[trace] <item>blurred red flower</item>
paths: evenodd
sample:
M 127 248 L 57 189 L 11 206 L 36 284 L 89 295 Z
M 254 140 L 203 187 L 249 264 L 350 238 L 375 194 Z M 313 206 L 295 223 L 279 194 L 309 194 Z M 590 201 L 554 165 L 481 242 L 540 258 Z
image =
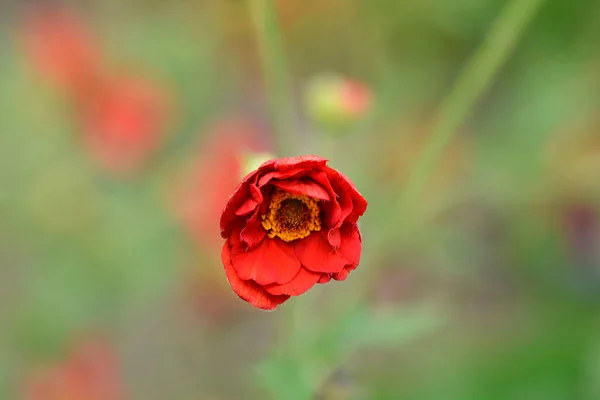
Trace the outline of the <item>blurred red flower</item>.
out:
M 163 92 L 149 81 L 135 78 L 122 78 L 110 80 L 104 84 L 95 96 L 80 104 L 85 143 L 97 163 L 105 169 L 114 173 L 127 173 L 136 171 L 158 148 L 168 119 L 169 109 L 167 98 Z
M 83 139 L 96 162 L 107 171 L 118 174 L 126 174 L 136 171 L 158 147 L 166 122 L 169 109 L 165 93 L 151 81 L 137 77 L 120 77 L 105 68 L 101 50 L 91 38 L 82 21 L 67 8 L 58 6 L 34 7 L 26 18 L 23 28 L 24 48 L 32 63 L 39 73 L 51 79 L 69 94 L 83 130 Z
M 25 19 L 20 34 L 25 53 L 34 68 L 43 76 L 73 93 L 77 93 L 87 90 L 89 85 L 92 85 L 101 74 L 102 64 L 99 48 L 91 37 L 84 24 L 76 15 L 65 8 L 58 6 L 39 6 L 30 10 Z
M 24 400 L 124 400 L 124 390 L 117 359 L 111 346 L 103 342 L 92 341 L 79 344 L 64 361 L 45 369 L 34 372 L 25 383 L 22 398 Z
M 328 282 L 331 278 L 342 281 L 359 264 L 361 249 L 361 236 L 356 223 L 367 209 L 367 202 L 350 181 L 342 174 L 326 165 L 327 160 L 316 156 L 302 156 L 272 160 L 264 163 L 256 170 L 245 177 L 234 192 L 222 213 L 220 222 L 222 238 L 227 239 L 222 250 L 222 259 L 227 277 L 234 291 L 238 296 L 256 307 L 273 310 L 291 296 L 303 294 L 315 284 Z
M 192 162 L 185 173 L 181 174 L 175 192 L 175 199 L 170 199 L 177 218 L 198 247 L 203 250 L 199 258 L 195 258 L 197 267 L 190 271 L 190 275 L 185 277 L 188 300 L 211 328 L 220 328 L 237 317 L 242 310 L 239 303 L 231 297 L 228 283 L 222 277 L 218 262 L 222 241 L 215 233 L 215 227 L 218 226 L 220 214 L 230 195 L 246 172 L 248 161 L 257 156 L 263 157 L 263 152 L 268 151 L 265 131 L 254 119 L 238 116 L 219 121 L 207 129 Z
M 244 174 L 245 159 L 248 154 L 265 151 L 267 147 L 263 138 L 263 133 L 261 128 L 251 120 L 243 118 L 231 118 L 220 122 L 208 129 L 205 139 L 201 145 L 197 159 L 192 166 L 189 175 L 183 179 L 178 192 L 177 208 L 180 219 L 197 243 L 201 246 L 211 249 L 220 248 L 221 242 L 214 234 L 214 227 L 218 225 L 220 214 L 226 202 Z

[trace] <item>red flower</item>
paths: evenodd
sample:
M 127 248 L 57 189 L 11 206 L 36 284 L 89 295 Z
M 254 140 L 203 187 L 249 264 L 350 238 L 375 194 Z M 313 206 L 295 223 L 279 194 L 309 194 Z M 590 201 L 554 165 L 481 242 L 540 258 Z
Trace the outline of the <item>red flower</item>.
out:
M 29 14 L 24 22 L 21 34 L 24 50 L 29 60 L 40 73 L 57 84 L 76 93 L 86 89 L 101 74 L 102 64 L 99 48 L 86 29 L 84 24 L 77 16 L 66 9 L 58 6 L 35 7 Z
M 158 147 L 162 138 L 167 120 L 169 107 L 164 93 L 148 81 L 140 79 L 118 79 L 107 82 L 92 98 L 80 105 L 82 110 L 84 137 L 87 146 L 97 163 L 107 170 L 118 173 L 127 173 L 138 169 Z
M 124 391 L 117 360 L 112 348 L 105 343 L 97 342 L 86 342 L 75 348 L 65 361 L 46 369 L 35 372 L 25 383 L 22 400 L 122 400 L 124 396 Z
M 226 240 L 222 250 L 222 259 L 227 277 L 235 293 L 241 298 L 259 308 L 272 310 L 292 296 L 303 294 L 315 284 L 328 282 L 331 278 L 342 281 L 359 264 L 361 249 L 361 236 L 356 223 L 367 207 L 367 202 L 348 179 L 339 172 L 327 166 L 327 160 L 317 156 L 299 156 L 268 161 L 243 179 L 228 202 L 221 216 L 221 234 Z

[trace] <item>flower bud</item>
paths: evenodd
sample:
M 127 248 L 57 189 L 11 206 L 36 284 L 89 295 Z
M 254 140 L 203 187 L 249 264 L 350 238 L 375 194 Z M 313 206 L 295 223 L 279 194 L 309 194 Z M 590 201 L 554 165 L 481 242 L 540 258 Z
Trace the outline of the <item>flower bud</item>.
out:
M 304 106 L 307 114 L 312 121 L 321 127 L 330 130 L 336 130 L 346 128 L 365 117 L 371 108 L 372 104 L 372 94 L 369 88 L 363 83 L 336 75 L 329 74 L 327 75 L 322 75 L 312 78 L 307 84 L 304 96 Z

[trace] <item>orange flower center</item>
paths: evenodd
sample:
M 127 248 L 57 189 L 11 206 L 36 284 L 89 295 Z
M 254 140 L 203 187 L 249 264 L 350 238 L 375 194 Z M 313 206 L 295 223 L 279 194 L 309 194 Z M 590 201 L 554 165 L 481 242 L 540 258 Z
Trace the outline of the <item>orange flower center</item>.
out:
M 272 196 L 266 215 L 262 215 L 262 226 L 268 232 L 267 235 L 270 238 L 278 237 L 287 242 L 308 237 L 312 231 L 319 231 L 321 228 L 320 209 L 318 205 L 318 200 L 304 195 L 299 195 L 293 194 L 277 189 Z

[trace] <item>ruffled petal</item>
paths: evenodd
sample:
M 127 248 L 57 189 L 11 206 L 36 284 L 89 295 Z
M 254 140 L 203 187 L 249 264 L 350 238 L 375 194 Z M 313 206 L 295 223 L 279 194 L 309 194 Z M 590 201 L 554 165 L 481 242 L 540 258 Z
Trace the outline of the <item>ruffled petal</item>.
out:
M 307 156 L 291 157 L 271 160 L 264 163 L 260 166 L 258 170 L 261 176 L 258 182 L 258 186 L 261 187 L 268 183 L 272 179 L 288 179 L 291 177 L 299 177 L 304 175 L 313 170 L 318 170 L 322 168 L 326 165 L 327 160 L 321 157 L 309 155 Z
M 230 239 L 231 243 L 231 256 L 232 264 L 238 275 L 243 280 L 252 280 L 261 285 L 277 283 L 279 284 L 286 283 L 293 279 L 298 272 L 301 266 L 292 247 L 286 243 L 278 239 L 268 239 L 262 240 L 259 245 L 251 249 L 246 248 L 236 235 L 232 235 Z
M 352 270 L 356 269 L 356 265 L 352 266 L 353 265 L 347 265 L 338 273 L 331 274 L 331 276 L 334 280 L 341 281 L 345 280 L 348 276 Z
M 250 280 L 242 280 L 236 273 L 235 269 L 233 268 L 231 256 L 231 245 L 230 247 L 229 239 L 224 245 L 222 251 L 222 260 L 227 278 L 233 290 L 239 297 L 258 308 L 268 310 L 273 310 L 280 304 L 286 301 L 291 296 L 287 295 L 273 295 L 269 293 L 261 286 L 255 282 Z
M 226 239 L 231 235 L 234 222 L 238 217 L 236 213 L 248 199 L 252 197 L 252 193 L 249 188 L 250 184 L 256 184 L 257 172 L 255 171 L 247 176 L 238 186 L 227 203 L 221 215 L 220 222 L 221 236 Z
M 305 176 L 310 173 L 310 170 L 294 170 L 292 171 L 283 172 L 279 171 L 273 171 L 266 173 L 259 178 L 257 182 L 258 187 L 262 188 L 268 184 L 274 179 L 284 180 L 285 179 L 299 179 Z
M 345 258 L 328 243 L 325 235 L 321 232 L 314 232 L 307 237 L 295 242 L 295 251 L 298 258 L 303 266 L 313 272 L 326 273 L 333 273 L 340 272 L 348 262 Z
M 289 295 L 296 296 L 304 293 L 317 283 L 322 274 L 313 272 L 301 267 L 297 274 L 289 283 L 269 285 L 265 286 L 265 290 L 274 295 Z
M 253 248 L 260 244 L 262 240 L 266 237 L 267 233 L 261 224 L 262 220 L 260 216 L 260 211 L 256 210 L 252 217 L 248 219 L 245 226 L 240 233 L 240 237 L 242 241 L 246 243 L 247 247 L 246 249 L 248 250 Z
M 300 195 L 305 195 L 316 199 L 328 201 L 332 199 L 326 189 L 310 179 L 306 179 L 286 180 L 275 180 L 271 181 L 272 185 L 282 189 L 290 193 Z
M 262 164 L 259 169 L 271 168 L 270 167 L 283 172 L 295 169 L 310 169 L 324 166 L 328 160 L 325 158 L 313 155 L 307 155 L 301 156 L 288 157 L 270 160 Z
M 344 224 L 341 229 L 341 245 L 338 251 L 347 260 L 349 265 L 357 266 L 360 262 L 360 258 L 362 249 L 362 239 L 358 227 L 353 224 Z
M 235 215 L 239 216 L 243 216 L 248 214 L 255 210 L 257 206 L 261 204 L 264 200 L 263 194 L 259 188 L 255 184 L 250 184 L 248 188 L 251 195 L 235 212 Z
M 330 245 L 335 248 L 339 248 L 341 245 L 341 236 L 340 229 L 336 227 L 331 229 L 327 232 L 327 239 Z
M 362 195 L 357 189 L 349 178 L 339 171 L 335 171 L 339 178 L 338 182 L 342 183 L 346 190 L 349 194 L 352 200 L 352 210 L 346 219 L 349 223 L 356 223 L 359 217 L 363 215 L 367 208 L 368 204 Z
M 243 216 L 248 214 L 255 210 L 259 203 L 258 203 L 252 198 L 248 198 L 235 212 L 236 217 L 237 216 Z
M 330 274 L 329 277 L 335 279 L 333 280 L 341 281 L 345 280 L 348 276 L 350 272 L 357 268 L 360 261 L 361 248 L 362 246 L 360 233 L 357 227 L 351 224 L 346 224 L 341 228 L 342 236 L 342 245 L 339 251 L 345 259 L 349 261 L 349 264 L 345 265 L 340 272 Z
M 331 279 L 331 275 L 326 273 L 324 273 L 323 275 L 322 273 L 317 283 L 322 284 L 329 282 Z
M 338 196 L 334 190 L 325 172 L 321 171 L 313 171 L 308 176 L 322 187 L 325 188 L 329 195 L 331 201 L 322 201 L 321 206 L 324 212 L 323 218 L 326 228 L 332 228 L 340 221 L 341 211 L 340 205 L 338 202 Z
M 327 237 L 329 242 L 333 247 L 337 247 L 341 246 L 341 237 L 339 229 L 348 219 L 355 212 L 354 208 L 353 191 L 353 185 L 339 172 L 330 168 L 326 168 L 327 174 L 338 197 L 340 208 L 339 218 L 329 231 Z M 362 214 L 365 210 L 357 210 Z
M 336 224 L 332 227 L 340 227 L 353 210 L 352 187 L 342 176 L 339 172 L 328 167 L 326 170 L 328 178 L 338 197 L 338 201 L 341 209 L 340 213 L 340 217 Z
M 361 238 L 357 227 L 346 223 L 341 230 L 341 244 L 339 248 L 335 248 L 331 246 L 323 232 L 316 232 L 304 239 L 298 241 L 295 245 L 295 251 L 298 258 L 303 266 L 311 271 L 325 273 L 336 273 L 341 272 L 345 265 L 358 265 L 360 260 L 361 246 Z

